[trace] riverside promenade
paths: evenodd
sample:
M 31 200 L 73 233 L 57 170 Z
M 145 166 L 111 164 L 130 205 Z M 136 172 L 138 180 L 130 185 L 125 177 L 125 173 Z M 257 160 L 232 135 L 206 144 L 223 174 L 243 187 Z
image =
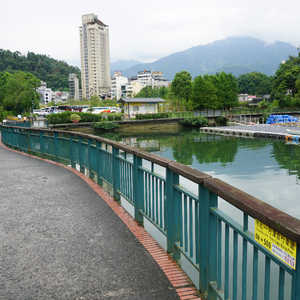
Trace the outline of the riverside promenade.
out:
M 0 296 L 0 300 L 51 299 L 78 299 L 82 300 L 111 299 L 154 300 L 165 299 L 200 299 L 198 292 L 185 274 L 151 236 L 111 197 L 88 177 L 71 168 L 9 149 L 0 142 Z

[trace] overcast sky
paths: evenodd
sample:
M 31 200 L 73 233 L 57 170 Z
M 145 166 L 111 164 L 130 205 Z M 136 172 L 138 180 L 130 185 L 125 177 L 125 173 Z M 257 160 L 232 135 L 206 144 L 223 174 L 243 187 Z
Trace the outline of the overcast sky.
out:
M 289 43 L 298 47 L 300 43 L 300 0 L 275 0 L 271 1 L 261 0 L 244 1 L 240 0 L 214 0 L 208 1 L 186 0 L 161 0 L 143 1 L 133 0 L 129 1 L 119 0 L 105 1 L 87 0 L 83 1 L 73 0 L 55 0 L 44 2 L 33 0 L 26 1 L 22 0 L 6 1 L 2 0 L 0 15 L 0 49 L 9 50 L 13 52 L 18 51 L 25 55 L 28 51 L 38 54 L 46 54 L 53 58 L 65 61 L 69 64 L 80 67 L 79 25 L 81 27 L 81 15 L 92 13 L 97 14 L 100 20 L 109 26 L 110 42 L 110 54 L 111 62 L 123 59 L 132 59 L 144 62 L 151 62 L 176 52 L 183 51 L 194 46 L 203 45 L 232 36 L 248 36 L 261 39 L 269 43 L 277 40 Z

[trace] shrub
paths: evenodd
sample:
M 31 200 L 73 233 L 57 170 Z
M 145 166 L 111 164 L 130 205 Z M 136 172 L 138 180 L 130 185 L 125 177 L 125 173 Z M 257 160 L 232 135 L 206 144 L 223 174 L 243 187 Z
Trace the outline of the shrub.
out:
M 50 114 L 45 117 L 49 120 L 49 124 L 60 124 L 71 123 L 70 119 L 70 115 L 73 114 L 69 111 L 65 111 L 65 112 L 54 114 Z
M 216 119 L 218 125 L 226 125 L 228 121 L 228 119 L 223 116 L 221 116 Z
M 100 122 L 103 118 L 103 116 L 99 114 L 85 113 L 79 113 L 79 114 L 81 117 L 81 122 Z
M 178 122 L 186 126 L 197 127 L 206 127 L 208 124 L 208 119 L 205 118 L 200 116 L 201 117 L 192 117 L 183 119 Z
M 110 121 L 121 121 L 121 117 L 122 118 L 120 114 L 110 114 L 107 116 L 107 120 Z
M 70 116 L 70 120 L 73 121 L 80 121 L 81 119 L 80 115 L 76 114 L 71 114 Z
M 264 114 L 261 116 L 259 116 L 259 122 L 260 124 L 264 123 L 265 124 L 266 123 L 269 116 L 269 114 Z
M 112 130 L 119 127 L 120 125 L 118 123 L 108 122 L 102 122 L 98 123 L 95 123 L 93 126 L 94 129 L 106 131 L 104 130 Z

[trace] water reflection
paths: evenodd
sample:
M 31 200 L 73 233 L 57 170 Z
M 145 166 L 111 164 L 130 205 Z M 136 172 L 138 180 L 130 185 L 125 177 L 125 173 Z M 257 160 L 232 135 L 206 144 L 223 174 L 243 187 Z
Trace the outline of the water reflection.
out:
M 288 145 L 281 141 L 262 140 L 230 136 L 212 135 L 201 133 L 197 130 L 184 130 L 179 132 L 167 133 L 161 132 L 157 133 L 149 132 L 141 134 L 130 135 L 111 133 L 100 135 L 158 155 L 167 158 L 172 159 L 218 178 L 266 202 L 291 215 L 300 219 L 300 207 L 297 200 L 300 192 L 300 187 L 299 183 L 300 175 L 300 147 L 297 145 Z

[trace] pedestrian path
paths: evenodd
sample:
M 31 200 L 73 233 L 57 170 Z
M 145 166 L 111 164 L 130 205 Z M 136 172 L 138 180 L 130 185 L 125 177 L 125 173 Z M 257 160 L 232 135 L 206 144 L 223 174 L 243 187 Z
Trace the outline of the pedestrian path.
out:
M 0 143 L 0 299 L 22 300 L 27 299 L 118 299 L 142 300 L 161 299 L 200 299 L 197 290 L 184 273 L 169 256 L 141 226 L 111 197 L 89 178 L 74 169 L 8 149 Z

